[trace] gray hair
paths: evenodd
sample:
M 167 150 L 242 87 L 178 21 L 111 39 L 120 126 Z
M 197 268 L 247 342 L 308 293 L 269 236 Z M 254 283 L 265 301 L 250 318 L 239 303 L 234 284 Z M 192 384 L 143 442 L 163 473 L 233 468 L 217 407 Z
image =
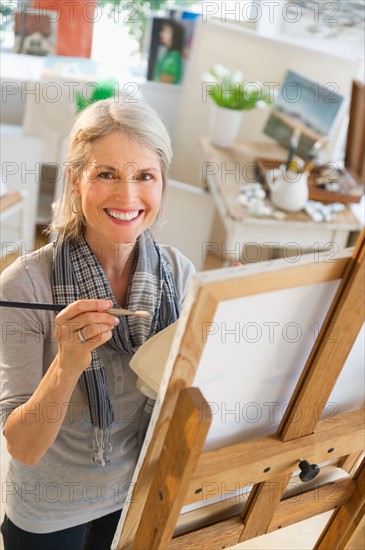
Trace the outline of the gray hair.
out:
M 113 132 L 118 132 L 155 152 L 160 160 L 164 197 L 168 175 L 168 171 L 172 158 L 171 141 L 163 122 L 151 107 L 144 103 L 128 103 L 111 98 L 93 103 L 80 113 L 76 119 L 70 134 L 70 143 L 66 163 L 61 197 L 53 206 L 53 218 L 49 228 L 49 232 L 54 231 L 75 238 L 82 236 L 85 223 L 80 200 L 76 193 L 74 183 L 81 175 L 89 160 L 91 146 L 96 140 Z M 158 217 L 160 218 L 161 208 Z

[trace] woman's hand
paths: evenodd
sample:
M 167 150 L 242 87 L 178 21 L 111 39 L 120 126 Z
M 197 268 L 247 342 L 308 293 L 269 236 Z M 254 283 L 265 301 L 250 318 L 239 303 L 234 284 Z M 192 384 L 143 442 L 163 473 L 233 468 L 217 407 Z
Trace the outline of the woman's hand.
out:
M 58 344 L 58 353 L 61 367 L 73 373 L 80 373 L 89 366 L 91 361 L 91 351 L 108 341 L 112 336 L 112 329 L 119 323 L 119 319 L 110 314 L 105 311 L 113 307 L 112 301 L 98 300 L 79 300 L 69 305 L 58 314 L 55 319 L 55 329 L 54 334 Z

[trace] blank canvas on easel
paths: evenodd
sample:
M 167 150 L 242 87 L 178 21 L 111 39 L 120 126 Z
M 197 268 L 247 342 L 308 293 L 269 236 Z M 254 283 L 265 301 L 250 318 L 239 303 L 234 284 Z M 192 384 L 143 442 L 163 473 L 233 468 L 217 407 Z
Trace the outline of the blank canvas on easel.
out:
M 350 264 L 350 252 L 346 251 L 332 261 L 327 263 L 324 256 L 317 257 L 315 262 L 310 256 L 302 257 L 295 266 L 284 260 L 238 268 L 198 274 L 192 285 L 174 337 L 159 395 L 133 481 L 137 482 L 142 471 L 142 479 L 149 480 L 148 467 L 158 458 L 166 433 L 165 429 L 171 417 L 179 392 L 183 387 L 198 386 L 211 408 L 211 424 L 204 450 L 206 456 L 214 455 L 215 448 L 248 441 L 248 448 L 253 448 L 258 437 L 266 445 L 265 435 L 275 433 L 307 361 L 324 320 L 343 277 Z M 324 416 L 356 409 L 363 400 L 363 343 L 358 335 L 340 378 L 329 399 L 328 410 L 324 409 Z M 220 478 L 208 476 L 208 468 L 199 468 L 199 463 L 185 497 L 184 505 L 202 502 L 202 482 L 215 482 L 220 485 L 218 497 L 223 498 L 225 473 L 223 468 Z M 133 540 L 131 517 L 138 523 L 138 515 L 144 504 L 144 487 L 138 486 L 138 505 L 126 504 L 115 540 L 117 541 L 124 525 L 124 540 Z M 334 325 L 327 335 L 328 342 L 333 337 L 333 345 L 342 346 L 342 328 Z M 336 461 L 339 457 L 340 447 L 329 457 L 316 449 L 316 456 Z M 293 466 L 282 471 L 294 471 L 300 458 L 293 454 L 294 447 L 287 444 L 286 448 L 291 448 Z M 240 479 L 243 486 L 266 479 L 262 472 L 257 479 Z M 322 410 L 316 411 L 314 404 L 305 414 L 322 414 Z M 255 473 L 255 460 L 249 471 Z M 354 451 L 359 443 L 354 437 Z M 234 480 L 234 473 L 226 479 Z M 273 462 L 280 464 L 278 456 Z

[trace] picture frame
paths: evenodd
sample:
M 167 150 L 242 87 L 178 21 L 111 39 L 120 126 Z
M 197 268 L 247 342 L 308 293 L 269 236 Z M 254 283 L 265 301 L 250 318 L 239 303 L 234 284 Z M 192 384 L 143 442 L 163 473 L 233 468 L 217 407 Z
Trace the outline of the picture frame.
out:
M 300 157 L 305 160 L 310 158 L 311 150 L 316 142 L 321 141 L 331 140 L 343 117 L 346 104 L 345 98 L 335 90 L 335 83 L 330 83 L 323 85 L 308 78 L 292 70 L 288 70 L 280 88 L 271 112 L 263 131 L 283 146 L 289 148 L 294 128 L 300 128 L 301 134 L 296 153 Z
M 182 83 L 191 48 L 194 33 L 196 14 L 188 12 L 182 12 L 170 10 L 168 17 L 154 17 L 151 22 L 150 41 L 148 56 L 147 80 L 169 84 L 173 84 L 177 85 Z
M 55 11 L 43 9 L 27 9 L 18 11 L 14 15 L 14 46 L 13 51 L 16 53 L 41 56 L 52 55 L 56 54 L 57 34 L 57 23 L 58 15 Z

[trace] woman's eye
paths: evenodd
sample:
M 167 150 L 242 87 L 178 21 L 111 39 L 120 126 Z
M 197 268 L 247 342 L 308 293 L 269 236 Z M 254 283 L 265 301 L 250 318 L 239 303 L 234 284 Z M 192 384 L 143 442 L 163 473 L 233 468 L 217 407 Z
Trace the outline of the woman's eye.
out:
M 143 181 L 149 181 L 153 179 L 151 175 L 147 173 L 143 173 L 138 177 Z
M 115 175 L 113 173 L 109 172 L 102 172 L 98 174 L 98 177 L 102 179 L 111 180 L 115 178 Z

